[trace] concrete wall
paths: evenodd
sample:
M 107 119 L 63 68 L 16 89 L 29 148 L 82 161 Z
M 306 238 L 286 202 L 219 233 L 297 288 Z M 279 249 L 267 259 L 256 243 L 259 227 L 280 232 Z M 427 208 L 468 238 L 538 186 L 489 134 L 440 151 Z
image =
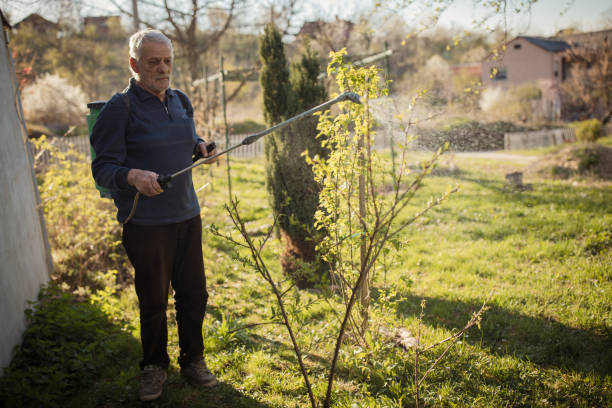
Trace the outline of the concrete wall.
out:
M 7 43 L 8 34 L 3 29 L 0 42 L 0 227 L 0 371 L 10 363 L 14 346 L 20 343 L 26 324 L 24 310 L 30 301 L 36 299 L 41 286 L 48 281 L 52 265 L 45 227 L 39 204 L 39 198 L 32 167 L 32 158 L 20 113 L 21 108 L 15 86 L 15 77 Z
M 520 150 L 544 147 L 552 146 L 576 141 L 574 129 L 570 128 L 560 128 L 558 129 L 554 129 L 538 131 L 526 132 L 504 133 L 504 150 Z

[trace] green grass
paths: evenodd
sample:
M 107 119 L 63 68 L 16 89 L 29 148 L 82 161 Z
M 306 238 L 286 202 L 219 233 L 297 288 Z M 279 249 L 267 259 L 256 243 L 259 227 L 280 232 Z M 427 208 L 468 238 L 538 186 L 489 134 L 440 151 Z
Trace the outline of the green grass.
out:
M 406 218 L 456 182 L 462 190 L 407 230 L 400 251 L 379 274 L 373 291 L 374 329 L 380 325 L 405 328 L 416 334 L 422 297 L 427 301 L 421 330 L 424 344 L 443 339 L 465 323 L 487 298 L 490 306 L 479 327 L 471 329 L 433 372 L 420 392 L 426 407 L 599 407 L 612 406 L 612 187 L 609 182 L 528 180 L 533 190 L 517 192 L 505 187 L 504 175 L 525 166 L 507 161 L 449 157 L 442 160 L 441 166 L 456 165 L 454 177 L 430 177 L 405 214 Z M 308 399 L 286 332 L 280 325 L 262 325 L 240 330 L 244 324 L 270 322 L 274 303 L 268 287 L 255 273 L 233 259 L 233 246 L 207 231 L 210 224 L 231 232 L 229 219 L 223 208 L 227 195 L 225 166 L 196 170 L 195 188 L 211 183 L 199 192 L 204 226 L 204 251 L 210 299 L 204 331 L 207 362 L 221 382 L 214 390 L 199 391 L 186 384 L 177 372 L 178 340 L 175 327 L 169 333 L 169 350 L 172 361 L 167 385 L 161 398 L 150 406 L 171 407 L 308 407 Z M 100 292 L 93 302 L 82 302 L 71 295 L 51 292 L 37 308 L 23 346 L 0 382 L 0 399 L 8 406 L 116 407 L 141 406 L 137 399 L 139 349 L 137 300 L 131 286 L 123 290 Z M 400 349 L 374 332 L 370 350 L 343 346 L 333 403 L 338 407 L 387 407 L 414 406 L 414 353 Z M 298 339 L 304 348 L 316 398 L 323 398 L 332 339 L 336 332 L 338 303 L 334 298 L 321 299 L 316 291 L 304 292 L 293 316 L 299 321 Z M 254 233 L 272 224 L 261 160 L 232 160 L 232 189 L 241 202 L 241 213 Z M 279 277 L 280 244 L 274 239 L 264 252 L 265 260 Z M 439 356 L 441 349 L 424 354 L 421 363 L 424 368 Z M 174 326 L 174 308 L 168 310 L 170 324 Z

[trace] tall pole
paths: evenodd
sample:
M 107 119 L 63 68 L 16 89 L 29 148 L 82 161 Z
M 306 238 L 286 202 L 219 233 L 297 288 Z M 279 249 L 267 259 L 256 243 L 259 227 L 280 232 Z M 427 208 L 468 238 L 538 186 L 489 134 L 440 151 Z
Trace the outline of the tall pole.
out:
M 226 107 L 225 77 L 223 56 L 220 56 L 220 62 L 219 66 L 220 74 L 221 96 L 222 102 L 223 116 L 225 131 L 225 142 L 226 148 L 230 146 L 229 137 L 229 128 L 227 120 Z M 228 190 L 229 201 L 231 201 L 232 197 L 231 177 L 230 160 L 230 156 L 229 151 L 226 158 L 227 164 Z
M 370 134 L 369 136 L 370 123 L 368 101 L 368 93 L 366 89 L 364 97 L 365 112 L 366 116 L 365 132 L 361 133 L 358 141 L 359 161 L 358 193 L 359 207 L 359 217 L 361 225 L 360 254 L 360 274 L 365 275 L 362 280 L 359 290 L 359 295 L 361 314 L 361 325 L 359 329 L 361 335 L 365 334 L 368 327 L 369 321 L 370 292 L 369 279 L 366 263 L 367 239 L 366 231 L 367 225 L 366 192 L 366 176 L 368 167 L 367 163 L 370 159 L 369 152 Z M 368 149 L 368 154 L 365 153 Z
M 133 17 L 134 31 L 138 31 L 140 26 L 140 22 L 138 10 L 138 0 L 132 0 Z
M 394 131 L 393 126 L 391 120 L 390 133 L 390 145 L 392 165 L 392 175 L 394 186 L 396 182 L 396 157 L 394 137 Z M 387 81 L 387 85 L 389 88 L 389 94 L 390 92 L 391 83 L 390 80 L 390 67 L 389 56 L 387 55 L 384 59 L 385 80 Z M 386 52 L 388 49 L 388 41 L 384 42 Z

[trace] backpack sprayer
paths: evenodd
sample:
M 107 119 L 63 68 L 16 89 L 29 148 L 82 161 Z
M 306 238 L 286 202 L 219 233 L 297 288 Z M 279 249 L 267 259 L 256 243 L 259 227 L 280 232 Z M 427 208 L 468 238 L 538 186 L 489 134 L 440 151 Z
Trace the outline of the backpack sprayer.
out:
M 170 175 L 159 175 L 157 180 L 162 189 L 166 189 L 169 185 L 172 179 L 200 165 L 212 162 L 213 160 L 242 146 L 248 145 L 253 143 L 262 137 L 268 134 L 285 127 L 292 123 L 310 116 L 316 112 L 324 110 L 334 104 L 348 100 L 354 103 L 361 103 L 359 95 L 352 92 L 345 92 L 337 97 L 321 104 L 286 120 L 269 128 L 244 138 L 241 143 L 230 147 L 209 157 L 203 158 L 202 154 L 198 151 L 193 159 L 193 164 Z M 122 223 L 125 224 L 131 220 L 136 210 L 140 196 L 140 192 L 136 192 L 131 210 L 128 216 Z M 216 148 L 213 142 L 206 147 L 209 152 Z M 95 117 L 98 116 L 96 111 Z M 93 119 L 94 124 L 96 119 Z

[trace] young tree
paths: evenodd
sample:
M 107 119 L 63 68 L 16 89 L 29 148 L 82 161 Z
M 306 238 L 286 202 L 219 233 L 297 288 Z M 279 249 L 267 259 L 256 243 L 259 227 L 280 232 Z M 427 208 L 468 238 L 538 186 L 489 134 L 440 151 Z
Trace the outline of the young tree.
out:
M 284 270 L 301 287 L 309 285 L 313 277 L 309 272 L 314 272 L 315 277 L 319 277 L 325 272 L 325 264 L 318 260 L 315 248 L 318 242 L 313 230 L 314 216 L 318 203 L 319 185 L 315 182 L 311 168 L 302 157 L 302 153 L 307 150 L 324 156 L 325 152 L 316 138 L 317 117 L 311 117 L 270 135 L 265 141 L 267 184 L 274 213 L 279 219 L 279 232 L 284 245 L 281 261 Z M 260 80 L 262 86 L 265 118 L 270 126 L 283 121 L 301 111 L 308 109 L 321 103 L 325 97 L 325 90 L 317 79 L 319 72 L 319 63 L 316 55 L 309 50 L 303 55 L 300 64 L 293 64 L 289 70 L 280 33 L 275 26 L 267 25 L 259 47 L 262 65 Z
M 255 239 L 250 235 L 240 214 L 239 202 L 235 199 L 225 207 L 236 229 L 243 238 L 237 238 L 232 234 L 222 234 L 214 225 L 210 227 L 214 234 L 225 238 L 236 245 L 235 257 L 246 265 L 253 267 L 270 287 L 279 312 L 278 316 L 287 331 L 303 377 L 311 407 L 329 408 L 332 403 L 333 389 L 341 348 L 362 336 L 362 347 L 371 347 L 371 334 L 357 333 L 365 326 L 355 327 L 355 323 L 367 321 L 369 302 L 368 284 L 374 279 L 374 272 L 380 269 L 391 245 L 398 247 L 401 234 L 416 220 L 446 199 L 457 188 L 451 188 L 444 194 L 430 201 L 415 213 L 407 215 L 408 205 L 422 185 L 425 177 L 431 172 L 440 154 L 441 149 L 429 160 L 421 163 L 420 171 L 411 175 L 405 148 L 396 177 L 391 177 L 387 163 L 373 151 L 373 121 L 370 115 L 369 100 L 387 95 L 386 89 L 381 89 L 379 70 L 374 67 L 355 68 L 344 64 L 342 60 L 344 50 L 334 55 L 328 69 L 328 75 L 335 74 L 339 92 L 354 92 L 361 96 L 362 104 L 340 103 L 341 113 L 333 117 L 329 111 L 322 114 L 317 127 L 324 136 L 321 141 L 328 150 L 325 157 L 309 152 L 303 155 L 312 166 L 315 178 L 321 185 L 318 210 L 315 215 L 315 227 L 324 229 L 326 233 L 320 244 L 322 255 L 327 258 L 333 270 L 331 274 L 343 303 L 337 312 L 339 327 L 333 340 L 333 351 L 330 356 L 325 395 L 319 398 L 315 395 L 296 327 L 296 317 L 287 306 L 290 302 L 294 304 L 293 310 L 302 310 L 299 294 L 290 301 L 291 286 L 284 280 L 279 282 L 262 257 L 263 248 L 271 238 L 273 227 L 260 239 Z M 440 357 L 422 374 L 416 366 L 417 390 L 457 339 L 468 329 L 479 322 L 482 308 L 460 332 L 443 340 L 418 350 L 416 360 L 426 351 L 446 343 L 447 347 Z M 262 43 L 269 48 L 263 50 L 262 55 L 278 57 L 275 61 L 284 60 L 279 46 L 280 36 L 274 35 L 273 29 L 267 29 Z M 287 93 L 286 83 L 274 89 Z M 349 341 L 346 335 L 350 330 L 355 336 Z M 274 216 L 274 225 L 285 215 Z M 266 71 L 265 79 L 269 80 L 272 72 Z M 280 65 L 279 73 L 287 75 Z M 247 249 L 248 255 L 237 248 Z

